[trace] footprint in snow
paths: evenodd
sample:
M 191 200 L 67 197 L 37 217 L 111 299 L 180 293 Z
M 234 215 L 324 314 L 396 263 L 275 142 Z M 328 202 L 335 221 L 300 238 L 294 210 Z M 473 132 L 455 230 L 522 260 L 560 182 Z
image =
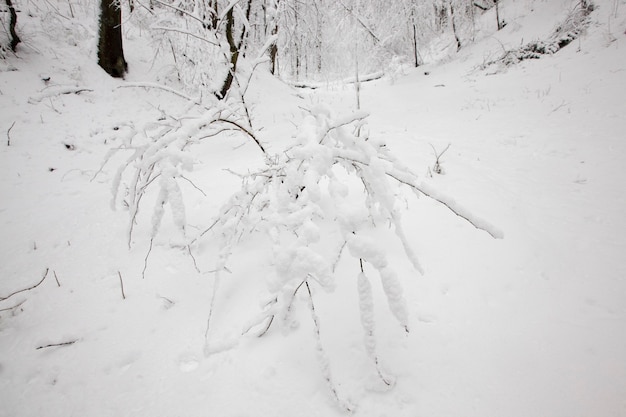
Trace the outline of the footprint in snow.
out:
M 191 372 L 197 369 L 199 365 L 199 361 L 197 360 L 195 356 L 187 354 L 180 356 L 178 363 L 179 361 L 179 367 L 182 372 Z

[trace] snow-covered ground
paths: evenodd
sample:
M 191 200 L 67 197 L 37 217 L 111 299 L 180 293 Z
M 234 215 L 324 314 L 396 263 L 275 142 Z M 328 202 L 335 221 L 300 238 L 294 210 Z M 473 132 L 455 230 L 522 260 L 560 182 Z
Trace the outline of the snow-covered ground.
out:
M 356 288 L 359 264 L 347 259 L 338 265 L 336 291 L 315 293 L 321 336 L 338 395 L 359 416 L 488 416 L 553 417 L 626 416 L 626 195 L 623 190 L 626 179 L 626 1 L 600 0 L 585 34 L 556 54 L 505 68 L 483 65 L 524 42 L 547 38 L 574 2 L 559 0 L 501 2 L 506 29 L 488 32 L 491 17 L 486 15 L 477 41 L 447 60 L 362 86 L 361 107 L 369 113 L 369 137 L 384 139 L 393 153 L 428 185 L 503 231 L 504 239 L 494 239 L 428 198 L 405 194 L 404 230 L 425 271 L 416 273 L 395 240 L 383 241 L 404 288 L 410 316 L 410 334 L 389 313 L 380 285 L 373 278 L 379 360 L 386 376 L 396 378 L 394 387 L 386 390 L 364 348 Z M 88 21 L 71 24 L 41 10 L 23 18 L 24 44 L 18 56 L 0 62 L 0 127 L 3 133 L 0 159 L 0 417 L 19 416 L 339 416 L 347 413 L 334 399 L 322 372 L 306 295 L 297 297 L 290 331 L 275 326 L 263 337 L 241 336 L 242 327 L 261 310 L 271 260 L 254 235 L 243 239 L 217 289 L 207 347 L 204 338 L 216 274 L 197 271 L 187 251 L 175 245 L 167 215 L 148 262 L 151 201 L 139 218 L 128 250 L 128 212 L 110 210 L 111 188 L 117 167 L 130 155 L 119 151 L 102 167 L 109 149 L 119 146 L 128 132 L 164 115 L 180 114 L 188 102 L 164 90 L 121 86 L 140 82 L 169 83 L 168 61 L 151 59 L 148 34 L 129 24 L 125 51 L 132 71 L 125 81 L 111 79 L 96 66 L 93 47 L 95 30 Z M 296 91 L 263 74 L 256 74 L 248 93 L 253 122 L 264 145 L 274 154 L 290 146 L 306 109 L 323 102 L 338 116 L 355 110 L 353 86 Z M 190 230 L 207 228 L 228 196 L 238 189 L 241 180 L 227 170 L 243 173 L 264 163 L 254 143 L 242 135 L 223 135 L 203 144 L 194 155 L 197 162 L 191 178 L 196 186 L 183 189 Z M 200 271 L 211 271 L 216 258 L 211 240 L 195 249 Z M 432 174 L 435 155 L 450 146 L 440 159 L 444 174 Z

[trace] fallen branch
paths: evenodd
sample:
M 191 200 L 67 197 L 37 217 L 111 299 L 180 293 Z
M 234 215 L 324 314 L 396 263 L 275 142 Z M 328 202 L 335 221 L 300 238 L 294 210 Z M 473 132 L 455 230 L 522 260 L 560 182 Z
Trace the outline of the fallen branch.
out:
M 2 309 L 0 309 L 0 312 L 7 311 L 15 310 L 16 309 L 26 302 L 26 300 L 24 300 L 14 306 Z
M 152 250 L 154 238 L 151 238 L 149 248 L 146 254 L 144 261 L 144 266 L 142 272 L 142 279 L 145 279 L 145 273 L 147 269 L 148 265 L 148 260 Z
M 10 146 L 11 144 L 10 132 L 14 126 L 16 122 L 17 121 L 14 121 L 7 131 L 7 146 Z
M 342 85 L 345 84 L 352 84 L 359 83 L 368 82 L 380 79 L 385 75 L 383 71 L 373 73 L 364 75 L 359 75 L 358 80 L 354 77 L 350 77 L 340 80 L 328 82 L 308 82 L 304 81 L 296 82 L 289 82 L 288 84 L 296 88 L 301 88 L 316 89 L 320 88 L 337 83 Z
M 117 89 L 124 88 L 138 88 L 155 89 L 159 89 L 171 93 L 191 102 L 200 106 L 201 102 L 201 97 L 195 98 L 190 97 L 183 93 L 179 91 L 169 87 L 154 83 L 144 82 L 137 82 L 135 83 L 126 83 L 117 87 Z
M 75 343 L 79 340 L 77 339 L 74 340 L 66 342 L 56 343 L 45 345 L 39 346 L 35 349 L 38 350 L 53 347 L 67 346 Z
M 123 299 L 124 301 L 126 298 L 124 288 L 124 286 L 122 276 L 120 271 L 118 271 L 119 281 L 120 279 L 121 291 Z
M 31 290 L 39 286 L 46 278 L 48 276 L 49 268 L 46 268 L 45 273 L 42 279 L 36 284 L 28 288 L 18 290 L 12 293 L 5 297 L 0 297 L 0 301 L 3 301 L 19 293 Z
M 79 94 L 82 92 L 91 92 L 94 90 L 82 87 L 64 86 L 56 86 L 56 87 L 42 92 L 36 95 L 29 98 L 27 103 L 34 104 L 39 103 L 44 99 L 66 94 Z

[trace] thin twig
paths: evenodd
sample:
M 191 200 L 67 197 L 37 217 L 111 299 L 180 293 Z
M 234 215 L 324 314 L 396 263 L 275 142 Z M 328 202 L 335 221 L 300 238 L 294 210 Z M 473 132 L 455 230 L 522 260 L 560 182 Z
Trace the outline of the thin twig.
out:
M 186 15 L 204 25 L 208 23 L 191 13 L 183 9 L 162 1 L 160 0 L 151 0 L 163 6 L 168 7 L 175 10 L 180 13 Z M 215 13 L 209 9 L 209 11 L 213 14 Z
M 314 326 L 314 330 L 316 338 L 318 353 L 323 357 L 327 356 L 322 344 L 319 318 L 316 312 L 310 284 L 305 280 L 303 283 L 305 284 L 309 298 L 309 307 Z M 328 362 L 324 368 L 323 366 L 322 372 L 334 397 L 338 404 L 344 407 L 349 412 L 353 411 L 351 406 L 347 403 L 341 400 L 329 368 Z
M 39 286 L 45 279 L 48 276 L 49 268 L 46 268 L 44 275 L 40 281 L 36 284 L 28 288 L 18 290 L 12 293 L 5 297 L 0 297 L 0 301 L 6 300 L 7 299 L 19 293 L 31 290 Z
M 14 306 L 2 309 L 0 309 L 0 312 L 5 311 L 6 311 L 14 310 L 19 307 L 27 301 L 25 300 L 21 301 L 21 302 Z
M 192 181 L 186 177 L 182 175 L 180 177 L 188 182 L 196 189 L 200 192 L 206 197 L 207 197 L 207 194 L 201 189 Z
M 39 103 L 45 99 L 68 94 L 79 94 L 82 92 L 93 92 L 93 90 L 88 88 L 68 86 L 54 86 L 56 87 L 44 91 L 36 95 L 29 98 L 28 101 L 30 104 L 34 104 Z
M 196 241 L 202 237 L 207 233 L 215 226 L 220 222 L 220 218 L 217 218 L 212 224 L 199 235 L 191 241 L 189 245 L 191 245 L 195 243 Z
M 219 44 L 208 39 L 185 30 L 176 28 L 160 26 L 154 26 L 150 29 L 157 30 L 170 31 L 190 36 L 197 39 L 205 42 L 215 46 L 219 46 Z
M 77 339 L 71 341 L 58 343 L 51 344 L 39 346 L 35 349 L 37 350 L 53 347 L 66 346 L 71 345 L 77 342 L 79 340 Z
M 227 123 L 232 125 L 236 127 L 240 130 L 248 135 L 254 141 L 264 154 L 268 154 L 264 148 L 254 134 L 239 124 L 233 121 L 225 119 L 219 119 L 215 121 L 217 121 Z
M 144 260 L 144 267 L 142 271 L 142 279 L 145 279 L 145 274 L 148 264 L 148 259 L 151 253 L 153 245 L 153 240 L 154 240 L 153 236 L 150 240 L 150 243 L 149 248 Z
M 7 131 L 7 146 L 10 146 L 11 144 L 10 132 L 14 126 L 16 122 L 17 121 L 14 121 Z
M 169 87 L 154 83 L 140 82 L 133 83 L 127 83 L 119 86 L 116 88 L 136 88 L 157 89 L 171 93 L 180 97 L 197 105 L 201 105 L 201 98 L 195 98 L 190 97 L 183 93 L 170 87 Z
M 199 273 L 201 272 L 197 264 L 197 263 L 196 259 L 191 250 L 191 245 L 187 245 L 187 249 L 189 254 L 192 259 L 194 266 L 197 272 Z
M 126 298 L 124 288 L 124 286 L 122 276 L 120 271 L 118 271 L 119 280 L 120 280 L 121 291 L 123 299 L 124 301 Z
M 61 288 L 61 285 L 59 281 L 57 276 L 56 271 L 53 270 L 53 275 L 54 273 L 55 280 L 59 288 L 60 286 Z

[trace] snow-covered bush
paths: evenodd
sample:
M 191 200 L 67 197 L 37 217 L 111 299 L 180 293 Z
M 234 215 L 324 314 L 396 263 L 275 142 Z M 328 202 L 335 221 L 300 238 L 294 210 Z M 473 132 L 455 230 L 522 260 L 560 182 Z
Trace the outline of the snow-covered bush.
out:
M 486 65 L 497 64 L 508 66 L 513 65 L 528 59 L 538 59 L 547 54 L 553 54 L 569 44 L 576 39 L 579 38 L 589 24 L 589 14 L 595 10 L 595 4 L 592 1 L 580 0 L 567 15 L 563 22 L 556 27 L 551 35 L 548 39 L 530 42 L 514 50 L 508 50 L 497 60 Z
M 335 268 L 342 257 L 352 256 L 355 265 L 360 265 L 356 280 L 366 350 L 382 382 L 388 386 L 393 384 L 393 379 L 383 374 L 376 351 L 372 290 L 363 264 L 377 272 L 391 313 L 401 328 L 409 333 L 410 325 L 403 289 L 383 247 L 373 237 L 374 233 L 392 233 L 403 246 L 406 257 L 418 272 L 422 269 L 405 236 L 401 220 L 403 206 L 402 187 L 408 187 L 417 193 L 434 199 L 475 226 L 498 238 L 499 232 L 485 223 L 464 213 L 453 200 L 446 199 L 419 182 L 417 176 L 395 159 L 383 140 L 369 137 L 366 123 L 367 113 L 360 111 L 336 118 L 328 107 L 320 105 L 311 110 L 299 128 L 293 146 L 276 155 L 268 155 L 260 143 L 256 142 L 265 155 L 265 162 L 262 168 L 242 176 L 241 188 L 230 196 L 208 228 L 192 236 L 187 233 L 184 205 L 179 182 L 186 180 L 183 173 L 193 167 L 190 149 L 205 138 L 220 134 L 227 124 L 256 141 L 254 134 L 247 130 L 226 103 L 217 103 L 209 109 L 205 109 L 197 116 L 165 120 L 137 131 L 126 147 L 135 151 L 120 168 L 113 185 L 114 195 L 126 189 L 125 203 L 129 208 L 129 239 L 147 188 L 159 187 L 153 211 L 151 240 L 157 235 L 163 218 L 165 204 L 169 204 L 182 243 L 192 256 L 203 239 L 218 241 L 219 252 L 214 270 L 215 280 L 207 329 L 210 335 L 211 317 L 222 272 L 227 270 L 234 250 L 248 235 L 263 240 L 271 249 L 272 256 L 266 262 L 274 268 L 267 278 L 268 297 L 264 308 L 243 328 L 243 334 L 264 335 L 272 325 L 289 328 L 291 311 L 299 291 L 307 291 L 322 372 L 336 400 L 346 409 L 350 409 L 337 392 L 320 337 L 321 323 L 315 309 L 313 287 L 331 292 L 336 286 Z M 129 179 L 123 188 L 122 177 Z
M 283 154 L 270 158 L 263 169 L 244 176 L 241 188 L 222 209 L 214 228 L 217 236 L 223 236 L 222 255 L 215 269 L 222 270 L 241 236 L 255 232 L 263 233 L 273 249 L 274 272 L 268 282 L 273 301 L 258 318 L 257 323 L 270 320 L 284 322 L 297 290 L 304 284 L 315 284 L 326 290 L 332 290 L 335 284 L 334 267 L 346 249 L 355 258 L 369 263 L 379 272 L 393 313 L 401 326 L 408 330 L 408 319 L 401 291 L 395 274 L 386 260 L 384 252 L 368 235 L 369 230 L 389 222 L 404 245 L 407 255 L 417 270 L 422 270 L 406 241 L 401 225 L 398 194 L 398 182 L 393 176 L 412 179 L 413 175 L 398 164 L 382 142 L 369 139 L 363 132 L 366 113 L 358 112 L 342 118 L 333 119 L 328 109 L 320 106 L 312 110 L 300 128 L 295 145 Z M 362 189 L 356 192 L 352 186 L 356 180 Z

